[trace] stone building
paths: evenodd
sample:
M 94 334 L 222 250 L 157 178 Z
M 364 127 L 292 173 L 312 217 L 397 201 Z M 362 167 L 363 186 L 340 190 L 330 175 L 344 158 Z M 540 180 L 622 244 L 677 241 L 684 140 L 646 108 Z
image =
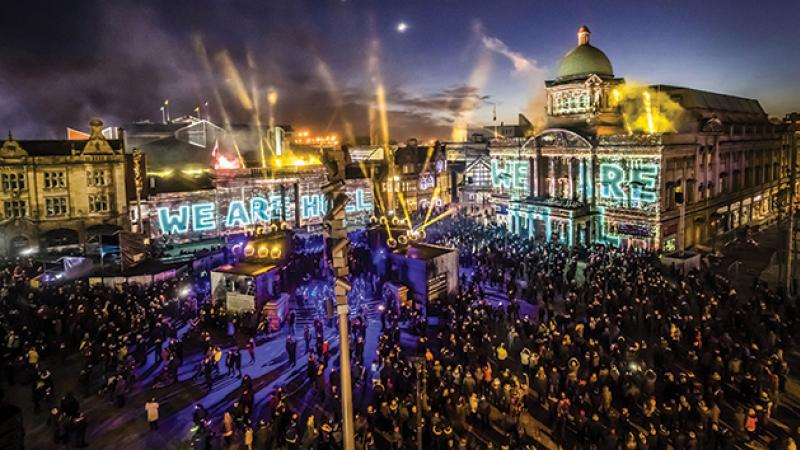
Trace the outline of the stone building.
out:
M 0 253 L 7 255 L 24 254 L 38 249 L 56 251 L 73 247 L 82 251 L 92 236 L 108 235 L 129 225 L 128 211 L 129 199 L 135 196 L 130 155 L 125 153 L 123 139 L 109 140 L 102 135 L 102 121 L 90 121 L 91 133 L 88 140 L 34 140 L 16 141 L 10 134 L 0 149 L 0 205 L 2 209 Z
M 673 86 L 658 85 L 637 87 L 614 75 L 609 58 L 590 43 L 590 30 L 582 26 L 578 32 L 578 46 L 565 55 L 558 67 L 557 77 L 546 82 L 547 100 L 546 107 L 547 127 L 529 140 L 516 152 L 492 153 L 492 186 L 507 188 L 508 215 L 503 218 L 514 232 L 534 237 L 560 240 L 570 245 L 601 242 L 666 251 L 677 249 L 680 224 L 684 233 L 684 248 L 715 242 L 717 234 L 775 219 L 782 204 L 780 193 L 787 188 L 790 171 L 790 146 L 785 143 L 781 125 L 771 122 L 757 100 Z M 675 199 L 676 191 L 684 193 L 685 206 L 683 223 Z

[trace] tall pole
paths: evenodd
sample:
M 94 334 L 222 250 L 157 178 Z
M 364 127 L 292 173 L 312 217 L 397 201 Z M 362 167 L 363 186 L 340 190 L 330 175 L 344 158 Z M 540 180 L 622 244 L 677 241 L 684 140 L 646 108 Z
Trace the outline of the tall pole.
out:
M 677 233 L 677 248 L 678 256 L 681 257 L 684 255 L 685 213 L 685 201 L 682 186 L 677 186 L 674 194 L 675 198 L 675 203 L 677 204 L 679 211 L 679 219 Z M 685 183 L 682 179 L 681 184 Z
M 326 234 L 329 263 L 334 275 L 334 292 L 336 299 L 340 338 L 340 371 L 344 450 L 355 450 L 350 359 L 349 340 L 349 316 L 348 293 L 351 288 L 347 280 L 349 273 L 347 258 L 349 242 L 345 225 L 345 207 L 349 199 L 344 191 L 346 159 L 345 150 L 330 149 L 322 152 L 322 161 L 328 171 L 328 183 L 320 189 L 325 193 L 328 210 L 324 218 L 323 226 Z
M 143 156 L 142 152 L 137 149 L 133 152 L 134 173 L 134 177 L 136 193 L 136 209 L 137 207 L 136 233 L 143 233 L 143 221 L 141 215 L 142 212 L 141 207 L 141 197 L 143 186 L 143 171 L 142 162 Z

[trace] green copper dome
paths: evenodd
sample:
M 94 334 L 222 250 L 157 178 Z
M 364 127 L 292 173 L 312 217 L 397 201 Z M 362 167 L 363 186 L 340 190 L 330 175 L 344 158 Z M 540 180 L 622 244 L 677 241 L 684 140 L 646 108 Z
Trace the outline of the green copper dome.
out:
M 566 54 L 560 62 L 557 73 L 557 78 L 562 80 L 573 79 L 584 77 L 594 74 L 601 76 L 613 77 L 613 72 L 611 64 L 607 56 L 599 49 L 589 44 L 589 39 L 590 31 L 583 25 L 578 32 L 578 46 Z

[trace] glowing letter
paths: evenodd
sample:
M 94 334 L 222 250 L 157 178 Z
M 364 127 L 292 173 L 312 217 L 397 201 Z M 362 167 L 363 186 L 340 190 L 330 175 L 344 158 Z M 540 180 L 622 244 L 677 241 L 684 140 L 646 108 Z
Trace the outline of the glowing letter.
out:
M 511 188 L 512 176 L 509 172 L 508 162 L 505 164 L 502 170 L 499 167 L 499 163 L 497 159 L 493 159 L 491 162 L 491 173 L 492 183 L 493 187 L 499 187 L 509 189 Z
M 656 185 L 658 173 L 658 166 L 654 164 L 643 164 L 631 170 L 631 182 L 639 183 L 642 187 L 636 191 L 638 191 L 639 200 L 643 202 L 651 203 L 656 201 Z
M 162 233 L 168 234 L 175 233 L 186 233 L 189 228 L 189 205 L 179 206 L 177 216 L 171 215 L 169 207 L 162 207 L 158 208 L 158 213 L 159 223 Z
M 281 202 L 281 196 L 278 194 L 273 194 L 269 196 L 269 201 L 272 207 L 272 214 L 280 219 L 282 217 L 281 208 L 282 203 Z
M 301 197 L 302 218 L 318 217 L 320 214 L 320 209 L 319 200 L 318 196 L 314 195 L 305 195 Z
M 514 188 L 517 189 L 527 190 L 529 181 L 528 172 L 529 168 L 527 162 L 523 161 L 515 161 L 513 168 L 513 178 Z
M 253 197 L 250 201 L 251 214 L 251 218 L 254 223 L 261 221 L 265 222 L 269 222 L 271 220 L 270 207 L 270 203 L 265 199 L 261 197 Z
M 243 201 L 239 200 L 235 200 L 230 203 L 226 221 L 226 227 L 235 227 L 240 225 L 245 226 L 250 225 L 251 221 Z
M 367 202 L 364 198 L 364 189 L 357 189 L 355 192 L 355 207 L 356 211 L 371 211 L 373 207 L 371 203 Z
M 193 227 L 194 231 L 208 231 L 216 228 L 215 219 L 215 203 L 199 203 L 191 206 Z
M 624 176 L 624 171 L 616 164 L 604 164 L 600 164 L 600 171 L 601 193 L 602 197 L 610 197 L 614 199 L 620 199 L 624 198 L 624 193 L 621 186 Z

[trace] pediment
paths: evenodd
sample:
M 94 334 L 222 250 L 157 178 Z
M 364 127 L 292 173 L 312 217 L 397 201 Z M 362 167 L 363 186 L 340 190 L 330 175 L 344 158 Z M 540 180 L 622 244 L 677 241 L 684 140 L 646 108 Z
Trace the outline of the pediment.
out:
M 604 80 L 597 75 L 593 74 L 589 76 L 589 77 L 585 82 L 585 86 L 590 86 L 602 84 L 604 83 Z
M 489 163 L 488 157 L 482 156 L 475 160 L 470 163 L 465 169 L 465 173 L 469 173 L 478 168 L 482 166 L 485 170 L 490 170 L 491 166 L 490 161 Z
M 16 141 L 9 135 L 9 139 L 5 141 L 0 149 L 0 158 L 9 159 L 16 159 L 25 157 L 29 156 L 28 152 L 22 148 L 18 142 Z
M 586 138 L 572 131 L 564 129 L 555 128 L 545 130 L 530 140 L 525 145 L 527 146 L 530 142 L 535 141 L 536 146 L 541 147 L 550 147 L 573 148 L 589 149 L 593 146 Z
M 81 155 L 114 155 L 116 153 L 102 133 L 103 122 L 99 120 L 95 119 L 90 122 L 91 133 L 89 138 L 86 142 L 82 151 Z

